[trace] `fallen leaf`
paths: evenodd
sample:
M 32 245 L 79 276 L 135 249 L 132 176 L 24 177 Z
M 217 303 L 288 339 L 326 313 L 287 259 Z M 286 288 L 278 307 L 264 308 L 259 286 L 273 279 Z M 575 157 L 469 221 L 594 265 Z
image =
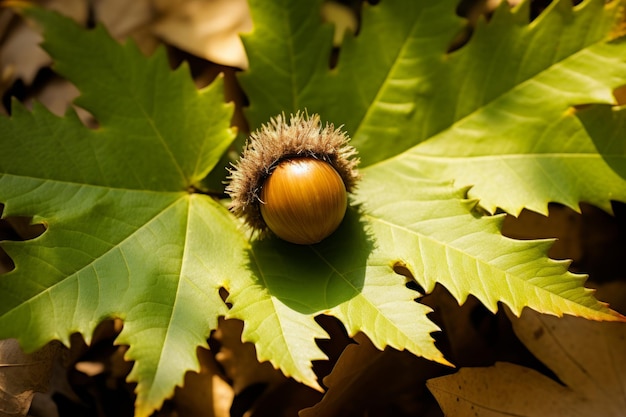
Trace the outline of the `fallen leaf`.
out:
M 55 399 L 61 397 L 74 404 L 80 404 L 81 400 L 72 387 L 68 378 L 68 367 L 71 361 L 72 351 L 62 346 L 53 362 L 48 388 L 46 392 L 35 392 L 32 401 L 29 412 L 29 416 L 44 417 L 59 417 L 59 411 Z
M 234 395 L 233 389 L 228 383 L 220 370 L 219 364 L 215 360 L 212 353 L 206 349 L 198 348 L 198 356 L 200 364 L 200 372 L 189 372 L 186 374 L 183 387 L 176 389 L 174 399 L 178 413 L 182 416 L 207 417 L 230 417 L 229 411 L 233 401 Z
M 220 318 L 218 328 L 213 337 L 222 345 L 219 351 L 215 356 L 216 360 L 224 367 L 225 372 L 232 381 L 234 391 L 236 395 L 240 394 L 244 389 L 254 384 L 264 383 L 269 386 L 279 384 L 285 381 L 286 379 L 281 372 L 273 368 L 269 362 L 258 363 L 257 357 L 254 345 L 250 343 L 244 343 L 240 340 L 243 327 L 243 323 L 238 320 L 225 320 Z
M 60 13 L 71 18 L 82 25 L 86 24 L 89 17 L 89 5 L 90 1 L 86 0 L 38 0 L 34 1 L 41 6 Z
M 58 343 L 50 343 L 40 350 L 31 354 L 24 353 L 15 339 L 0 340 L 0 416 L 25 416 L 29 409 L 35 391 L 40 392 L 46 392 L 54 360 L 60 348 Z
M 39 45 L 42 40 L 41 35 L 35 30 L 21 19 L 14 17 L 12 26 L 3 38 L 3 42 L 0 46 L 0 70 L 3 80 L 2 85 L 8 87 L 16 80 L 21 80 L 27 85 L 31 85 L 37 73 L 42 67 L 50 65 L 51 60 L 47 53 L 42 50 Z M 3 10 L 2 14 L 12 14 L 12 12 L 7 10 Z
M 95 0 L 93 3 L 94 14 L 96 15 L 96 19 L 104 24 L 111 35 L 117 39 L 123 39 L 134 32 L 139 28 L 149 23 L 154 17 L 154 11 L 150 0 L 137 0 L 130 2 L 123 0 Z
M 594 404 L 593 410 L 598 410 L 591 415 L 622 416 L 626 407 L 626 323 L 595 322 L 569 316 L 559 318 L 543 315 L 527 310 L 520 319 L 512 318 L 513 328 L 519 338 L 535 356 L 550 368 L 562 382 L 588 401 Z
M 176 7 L 169 7 L 166 14 L 153 26 L 154 33 L 169 43 L 196 56 L 224 65 L 247 69 L 248 61 L 239 34 L 243 32 L 249 32 L 252 28 L 252 21 L 246 0 L 189 0 L 182 2 L 178 2 Z
M 83 373 L 88 376 L 92 377 L 100 374 L 105 371 L 105 366 L 102 362 L 94 361 L 82 361 L 75 364 L 76 370 Z
M 535 416 L 539 417 L 586 416 L 592 417 L 594 414 L 579 413 L 585 402 L 569 389 L 546 377 L 534 370 L 507 362 L 498 362 L 493 367 L 479 368 L 464 368 L 455 374 L 428 380 L 427 385 L 447 417 L 460 416 L 490 417 L 511 416 L 528 417 Z
M 423 386 L 425 380 L 439 374 L 444 367 L 433 362 L 418 358 L 408 353 L 388 348 L 382 351 L 376 348 L 367 337 L 360 333 L 353 338 L 359 343 L 347 346 L 331 373 L 322 380 L 328 389 L 322 400 L 313 407 L 305 409 L 299 413 L 300 417 L 323 417 L 357 415 L 379 415 L 383 412 L 387 415 L 397 415 L 398 411 L 405 415 L 424 415 L 429 403 L 423 397 L 428 395 L 425 389 L 422 391 L 415 388 Z
M 156 17 L 156 8 L 151 0 L 136 0 L 129 2 L 126 0 L 93 0 L 93 7 L 95 21 L 102 22 L 113 37 L 118 40 L 123 40 L 130 37 L 135 41 L 142 52 L 147 55 L 151 55 L 160 43 L 153 33 L 151 26 Z
M 510 363 L 496 363 L 494 367 L 480 368 L 464 368 L 455 374 L 428 380 L 427 386 L 436 398 L 446 416 L 463 416 L 467 415 L 484 416 L 588 416 L 623 416 L 626 403 L 626 323 L 597 322 L 568 316 L 560 318 L 544 315 L 526 309 L 519 320 L 510 315 L 516 334 L 534 355 L 553 371 L 564 385 L 534 370 Z
M 31 98 L 24 100 L 25 105 L 32 108 L 34 102 L 39 102 L 46 106 L 51 112 L 59 116 L 63 116 L 71 105 L 76 113 L 85 126 L 95 129 L 98 125 L 93 115 L 82 108 L 73 105 L 73 102 L 80 94 L 77 88 L 70 82 L 62 78 L 54 76 L 47 81 L 40 90 L 35 93 Z
M 0 93 L 4 93 L 16 80 L 22 80 L 26 85 L 30 85 L 41 68 L 50 65 L 52 61 L 48 55 L 39 45 L 43 39 L 38 30 L 18 16 L 11 9 L 1 9 L 0 14 Z M 35 2 L 47 8 L 51 9 L 70 17 L 82 24 L 86 23 L 88 15 L 88 5 L 86 0 L 44 0 Z
M 77 88 L 72 84 L 70 82 L 59 77 L 53 77 L 45 84 L 41 90 L 36 93 L 36 95 L 29 99 L 24 101 L 25 105 L 32 108 L 34 101 L 40 102 L 46 106 L 50 111 L 58 116 L 63 116 L 71 104 L 80 94 Z

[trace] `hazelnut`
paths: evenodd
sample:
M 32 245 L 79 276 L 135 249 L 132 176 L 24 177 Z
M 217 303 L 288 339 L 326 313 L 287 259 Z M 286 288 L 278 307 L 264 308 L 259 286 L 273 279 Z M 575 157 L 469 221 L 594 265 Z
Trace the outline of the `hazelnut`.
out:
M 342 222 L 348 205 L 347 193 L 352 191 L 358 178 L 356 152 L 348 143 L 348 136 L 340 129 L 335 129 L 333 124 L 322 126 L 318 115 L 309 116 L 299 112 L 286 123 L 284 114 L 276 117 L 251 135 L 238 162 L 231 170 L 226 191 L 232 197 L 231 210 L 253 228 L 262 232 L 270 231 L 280 238 L 295 244 L 311 244 L 319 242 L 334 232 Z

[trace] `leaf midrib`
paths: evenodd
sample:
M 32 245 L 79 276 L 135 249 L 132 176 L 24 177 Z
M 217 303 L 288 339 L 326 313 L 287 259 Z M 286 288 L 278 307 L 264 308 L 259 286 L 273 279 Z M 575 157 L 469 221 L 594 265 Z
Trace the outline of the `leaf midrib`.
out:
M 357 124 L 357 128 L 352 136 L 355 137 L 359 137 L 361 129 L 364 125 L 364 120 L 368 120 L 367 119 L 376 106 L 373 104 L 383 100 L 380 99 L 386 87 L 392 78 L 391 75 L 400 64 L 400 57 L 405 55 L 405 51 L 410 40 L 413 39 L 413 34 L 421 21 L 421 17 L 423 13 L 423 9 L 421 9 L 410 28 L 407 35 L 397 53 L 392 65 L 389 68 L 385 76 L 379 86 L 373 99 L 363 115 Z
M 0 180 L 5 177 L 10 177 L 28 180 L 32 182 L 49 183 L 62 185 L 63 184 L 75 187 L 88 187 L 96 189 L 102 189 L 128 192 L 151 193 L 165 194 L 174 193 L 186 194 L 186 190 L 156 190 L 136 188 L 128 188 L 116 186 L 88 183 L 82 183 L 69 180 L 42 178 L 24 175 L 20 175 L 8 173 L 0 173 Z

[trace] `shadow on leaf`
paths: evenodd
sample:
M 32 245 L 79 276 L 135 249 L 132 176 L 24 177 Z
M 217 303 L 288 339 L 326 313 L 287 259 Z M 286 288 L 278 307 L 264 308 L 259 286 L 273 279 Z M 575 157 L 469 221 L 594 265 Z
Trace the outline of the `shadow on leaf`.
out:
M 304 314 L 314 314 L 328 310 L 352 298 L 363 289 L 367 260 L 374 247 L 372 239 L 367 233 L 365 224 L 361 219 L 358 209 L 349 208 L 339 229 L 328 238 L 315 245 L 303 246 L 287 243 L 273 236 L 253 242 L 250 251 L 251 269 L 259 284 L 268 289 L 270 294 L 292 309 Z
M 577 113 L 577 114 L 585 129 L 593 141 L 597 151 L 608 165 L 612 168 L 614 172 L 622 178 L 626 180 L 626 167 L 623 162 L 626 156 L 626 149 L 624 149 L 624 129 L 626 126 L 626 110 L 622 109 L 617 110 L 609 105 L 593 105 Z

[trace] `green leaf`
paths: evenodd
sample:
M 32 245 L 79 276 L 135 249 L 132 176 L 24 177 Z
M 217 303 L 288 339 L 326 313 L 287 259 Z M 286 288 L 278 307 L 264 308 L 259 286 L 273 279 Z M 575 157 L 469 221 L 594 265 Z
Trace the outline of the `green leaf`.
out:
M 555 315 L 571 314 L 598 320 L 619 320 L 620 316 L 592 296 L 592 291 L 582 287 L 586 276 L 568 273 L 569 262 L 548 259 L 545 254 L 552 244 L 551 240 L 518 241 L 500 235 L 503 216 L 482 216 L 473 210 L 477 202 L 465 199 L 466 190 L 456 189 L 448 184 L 420 178 L 410 154 L 367 169 L 358 199 L 364 202 L 366 212 L 379 246 L 385 248 L 388 256 L 408 268 L 427 293 L 432 291 L 436 283 L 444 285 L 461 305 L 471 293 L 493 312 L 497 311 L 499 301 L 507 305 L 518 316 L 524 307 Z M 387 179 L 402 177 L 402 181 L 390 183 Z
M 106 317 L 122 317 L 125 326 L 116 343 L 131 345 L 125 357 L 136 362 L 128 380 L 137 382 L 137 416 L 150 415 L 182 382 L 186 370 L 199 370 L 195 347 L 202 346 L 226 308 L 218 292 L 226 278 L 246 273 L 243 269 L 246 244 L 230 214 L 209 196 L 188 193 L 211 169 L 234 138 L 229 126 L 232 108 L 224 104 L 221 78 L 202 91 L 196 90 L 185 66 L 171 72 L 162 49 L 150 58 L 143 57 L 131 42 L 121 46 L 106 35 L 101 27 L 87 32 L 64 17 L 37 9 L 26 11 L 45 27 L 46 49 L 55 57 L 55 70 L 75 82 L 82 94 L 77 102 L 94 115 L 100 126 L 92 131 L 83 126 L 73 112 L 60 119 L 36 104 L 31 114 L 14 102 L 12 118 L 0 117 L 0 201 L 5 203 L 4 216 L 28 215 L 47 226 L 46 233 L 32 241 L 2 243 L 16 264 L 16 269 L 0 278 L 0 338 L 18 337 L 23 347 L 31 351 L 56 338 L 67 344 L 71 333 L 80 331 L 88 341 L 96 325 Z M 223 236 L 230 236 L 228 246 L 222 243 Z
M 599 153 L 602 157 L 604 161 L 622 180 L 626 180 L 626 137 L 624 133 L 626 130 L 626 108 L 613 108 L 610 106 L 593 106 L 580 112 L 578 116 Z M 607 198 L 624 200 L 610 193 L 613 187 L 606 187 Z M 595 181 L 602 179 L 606 182 L 607 178 L 602 178 L 597 171 L 596 173 L 589 173 Z
M 249 0 L 250 11 L 254 24 L 254 30 L 249 34 L 241 35 L 249 60 L 256 64 L 238 77 L 248 96 L 256 98 L 245 112 L 251 129 L 255 129 L 280 112 L 292 113 L 308 105 L 301 97 L 300 91 L 308 91 L 312 86 L 311 79 L 326 68 L 332 46 L 333 31 L 330 25 L 320 26 L 320 8 L 323 0 L 314 0 L 305 4 L 288 0 L 269 1 L 257 0 Z M 315 96 L 319 93 L 313 88 L 310 93 Z
M 361 30 L 357 37 L 346 36 L 335 68 L 320 75 L 310 90 L 322 92 L 304 103 L 336 124 L 344 124 L 353 139 L 353 145 L 358 148 L 363 166 L 384 160 L 408 148 L 445 128 L 449 122 L 442 109 L 431 104 L 439 98 L 447 80 L 438 80 L 439 74 L 446 70 L 446 52 L 464 24 L 454 13 L 458 0 L 444 0 L 435 2 L 421 1 L 387 1 L 376 6 L 364 4 Z
M 625 43 L 621 41 L 606 42 L 621 13 L 621 2 L 587 1 L 572 9 L 567 1 L 556 1 L 530 25 L 526 21 L 528 13 L 527 3 L 509 13 L 505 4 L 498 9 L 490 22 L 479 25 L 469 43 L 451 56 L 442 100 L 457 104 L 449 107 L 454 115 L 453 124 L 411 150 L 426 176 L 454 179 L 458 185 L 473 185 L 469 195 L 480 198 L 480 204 L 492 213 L 499 207 L 516 216 L 524 207 L 547 215 L 548 202 L 558 202 L 577 210 L 579 201 L 592 203 L 610 212 L 610 199 L 624 200 L 626 196 L 626 182 L 612 171 L 572 111 L 572 106 L 590 103 L 614 103 L 612 90 L 626 82 Z M 484 51 L 492 51 L 487 58 Z

